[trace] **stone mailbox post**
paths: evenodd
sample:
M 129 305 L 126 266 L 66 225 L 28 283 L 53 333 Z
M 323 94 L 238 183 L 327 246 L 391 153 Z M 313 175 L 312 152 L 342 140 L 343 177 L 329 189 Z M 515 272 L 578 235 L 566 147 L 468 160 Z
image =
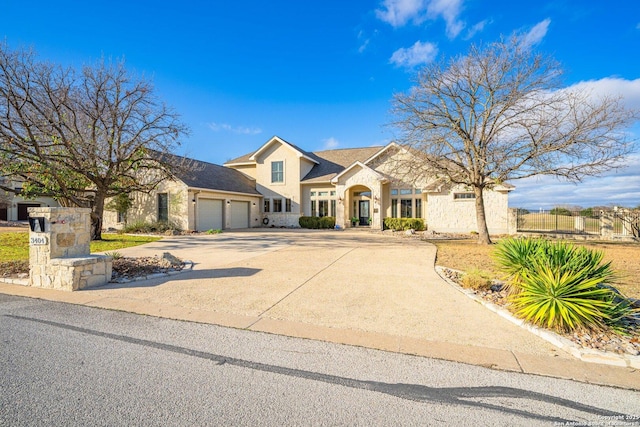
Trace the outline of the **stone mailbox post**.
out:
M 29 286 L 73 291 L 105 284 L 111 279 L 112 267 L 112 258 L 104 255 L 90 255 L 90 209 L 86 208 L 41 207 L 28 209 L 30 226 L 29 241 Z

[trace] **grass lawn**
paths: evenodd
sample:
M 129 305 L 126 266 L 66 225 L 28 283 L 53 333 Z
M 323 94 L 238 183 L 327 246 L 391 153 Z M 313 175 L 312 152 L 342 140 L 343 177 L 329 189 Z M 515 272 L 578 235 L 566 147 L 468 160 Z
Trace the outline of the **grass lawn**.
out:
M 634 298 L 640 298 L 640 252 L 640 244 L 636 243 L 604 242 L 573 242 L 589 248 L 603 251 L 605 261 L 612 261 L 613 268 L 619 275 L 619 279 L 614 285 L 626 296 Z M 463 271 L 475 268 L 489 273 L 496 278 L 501 277 L 491 257 L 495 246 L 478 245 L 475 240 L 433 240 L 429 241 L 438 247 L 436 264 Z
M 28 260 L 29 256 L 29 232 L 8 232 L 6 233 L 0 233 L 0 274 L 2 271 L 1 263 L 9 261 L 19 261 Z M 140 236 L 134 235 L 106 234 L 102 234 L 103 241 L 92 241 L 90 244 L 90 252 L 95 252 L 116 251 L 128 247 L 136 246 L 155 241 L 160 240 L 161 237 Z

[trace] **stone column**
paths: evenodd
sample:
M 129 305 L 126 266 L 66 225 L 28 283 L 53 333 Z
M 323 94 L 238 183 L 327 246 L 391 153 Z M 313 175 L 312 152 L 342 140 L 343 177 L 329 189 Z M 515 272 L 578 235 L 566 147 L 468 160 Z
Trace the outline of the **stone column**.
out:
M 604 211 L 600 211 L 600 233 L 603 238 L 608 239 L 612 238 L 613 232 L 613 219 L 610 213 Z
M 67 290 L 76 290 L 107 283 L 111 279 L 112 265 L 112 259 L 104 255 L 90 255 L 90 216 L 91 210 L 87 208 L 39 207 L 41 208 L 29 208 L 30 222 L 29 245 L 29 286 Z

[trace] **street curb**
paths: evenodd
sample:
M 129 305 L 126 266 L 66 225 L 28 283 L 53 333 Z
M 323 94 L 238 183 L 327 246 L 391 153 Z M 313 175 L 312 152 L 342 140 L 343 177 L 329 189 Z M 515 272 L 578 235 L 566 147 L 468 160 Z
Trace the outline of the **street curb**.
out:
M 457 290 L 507 320 L 543 339 L 555 346 L 567 352 L 578 359 L 585 362 L 640 369 L 640 356 L 624 355 L 592 349 L 581 348 L 576 344 L 569 340 L 551 331 L 537 327 L 513 316 L 509 311 L 495 304 L 488 302 L 476 295 L 473 291 L 465 289 L 448 278 L 443 272 L 445 268 L 449 270 L 461 273 L 460 271 L 446 267 L 439 266 L 435 266 L 435 271 L 444 281 Z

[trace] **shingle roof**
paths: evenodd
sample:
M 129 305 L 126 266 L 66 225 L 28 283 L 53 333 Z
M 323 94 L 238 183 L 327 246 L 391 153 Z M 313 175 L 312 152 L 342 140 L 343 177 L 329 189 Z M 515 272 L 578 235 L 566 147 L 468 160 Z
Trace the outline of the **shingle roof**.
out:
M 169 163 L 177 165 L 173 172 L 177 178 L 184 182 L 189 187 L 196 188 L 248 194 L 261 195 L 256 189 L 256 185 L 255 181 L 243 173 L 236 170 L 219 165 L 179 156 L 168 154 L 163 154 L 162 158 L 168 158 Z
M 364 148 L 340 149 L 315 152 L 309 154 L 309 156 L 317 160 L 320 164 L 314 165 L 313 169 L 302 179 L 302 183 L 323 182 L 329 181 L 339 173 L 352 164 L 357 161 L 363 162 L 368 159 L 383 148 L 381 147 L 366 147 Z
M 339 173 L 352 164 L 357 161 L 363 162 L 379 152 L 384 147 L 372 147 L 328 150 L 315 152 L 308 152 L 289 142 L 282 140 L 307 157 L 317 162 L 312 169 L 301 181 L 302 183 L 325 182 L 329 181 Z M 225 162 L 225 165 L 230 166 L 235 164 L 252 163 L 256 162 L 250 158 L 256 153 L 255 151 Z

